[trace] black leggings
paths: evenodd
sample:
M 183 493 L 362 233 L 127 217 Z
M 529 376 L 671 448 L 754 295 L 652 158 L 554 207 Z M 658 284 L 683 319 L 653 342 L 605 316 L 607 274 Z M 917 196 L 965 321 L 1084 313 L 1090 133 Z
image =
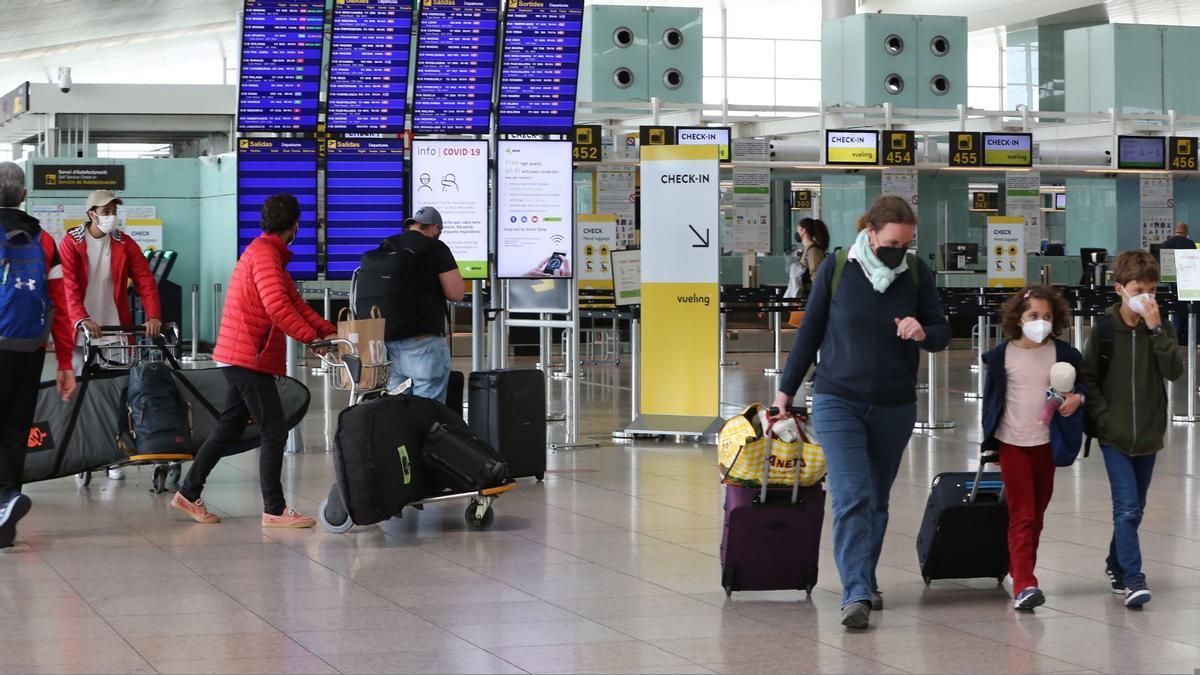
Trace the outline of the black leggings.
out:
M 287 436 L 286 421 L 274 376 L 234 366 L 222 368 L 229 388 L 227 399 L 215 429 L 198 451 L 190 469 L 180 488 L 184 497 L 192 501 L 199 498 L 209 475 L 225 454 L 225 446 L 241 437 L 251 417 L 257 422 L 260 434 L 260 482 L 265 514 L 281 515 L 286 507 L 281 481 L 282 462 Z

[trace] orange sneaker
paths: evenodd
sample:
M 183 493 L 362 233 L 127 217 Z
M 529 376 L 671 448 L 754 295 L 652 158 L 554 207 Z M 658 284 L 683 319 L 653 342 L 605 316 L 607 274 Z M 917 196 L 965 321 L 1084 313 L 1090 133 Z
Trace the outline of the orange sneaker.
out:
M 296 511 L 292 508 L 288 506 L 282 514 L 277 516 L 265 513 L 262 516 L 262 527 L 281 528 L 310 528 L 315 526 L 315 520 L 311 517 L 305 516 Z
M 196 522 L 206 524 L 214 524 L 220 522 L 220 517 L 208 511 L 202 499 L 192 502 L 177 491 L 171 502 L 171 506 L 187 515 Z

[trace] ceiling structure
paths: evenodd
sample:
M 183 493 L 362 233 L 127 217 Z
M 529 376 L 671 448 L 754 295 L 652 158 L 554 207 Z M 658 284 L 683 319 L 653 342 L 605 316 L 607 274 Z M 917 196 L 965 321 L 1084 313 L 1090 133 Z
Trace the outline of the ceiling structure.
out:
M 858 0 L 858 12 L 881 12 L 897 14 L 967 15 L 971 31 L 1017 24 L 1032 24 L 1044 17 L 1092 8 L 1107 13 L 1109 21 L 1116 23 L 1158 24 L 1167 25 L 1200 25 L 1200 0 L 1110 0 L 1104 3 L 1093 0 Z

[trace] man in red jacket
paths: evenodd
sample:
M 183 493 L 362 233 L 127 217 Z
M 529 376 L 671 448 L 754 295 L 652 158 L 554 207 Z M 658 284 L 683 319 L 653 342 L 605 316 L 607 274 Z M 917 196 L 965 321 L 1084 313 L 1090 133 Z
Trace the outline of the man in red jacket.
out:
M 39 222 L 19 208 L 26 198 L 24 171 L 13 162 L 0 162 L 0 247 L 17 246 L 27 248 L 38 243 L 45 258 L 44 267 L 38 265 L 36 279 L 14 272 L 6 255 L 0 277 L 0 287 L 8 301 L 0 304 L 0 548 L 13 546 L 17 523 L 31 509 L 31 500 L 21 492 L 28 441 L 36 410 L 45 353 L 44 335 L 46 315 L 53 314 L 49 322 L 58 364 L 57 389 L 64 400 L 68 400 L 76 385 L 71 359 L 73 336 L 65 307 L 61 266 L 52 236 L 40 228 Z M 41 334 L 32 339 L 13 336 L 29 326 L 31 317 L 20 313 L 22 302 L 13 300 L 9 292 L 27 294 L 38 309 Z M 47 282 L 41 288 L 37 281 L 42 278 Z M 47 313 L 44 303 L 48 298 L 50 306 Z
M 286 506 L 280 477 L 288 428 L 274 378 L 285 375 L 286 335 L 302 343 L 336 337 L 336 328 L 306 305 L 285 268 L 291 256 L 287 246 L 297 237 L 301 212 L 297 199 L 288 193 L 269 196 L 262 208 L 262 234 L 245 249 L 232 274 L 213 359 L 221 364 L 230 391 L 216 428 L 200 448 L 187 475 L 171 503 L 199 523 L 219 523 L 220 517 L 208 511 L 200 496 L 208 476 L 225 453 L 225 446 L 242 435 L 251 416 L 260 429 L 260 485 L 264 502 L 262 527 L 311 528 L 316 521 Z
M 71 325 L 86 329 L 94 338 L 99 336 L 101 326 L 131 325 L 132 319 L 127 288 L 131 279 L 144 304 L 147 318 L 145 328 L 147 337 L 157 337 L 161 327 L 158 288 L 141 248 L 133 238 L 121 231 L 118 224 L 117 207 L 123 203 L 110 190 L 97 190 L 90 194 L 86 203 L 88 222 L 70 230 L 59 243 L 67 305 L 66 309 Z M 117 468 L 108 470 L 109 479 L 124 480 L 124 469 Z M 85 355 L 76 349 L 76 373 L 81 372 Z

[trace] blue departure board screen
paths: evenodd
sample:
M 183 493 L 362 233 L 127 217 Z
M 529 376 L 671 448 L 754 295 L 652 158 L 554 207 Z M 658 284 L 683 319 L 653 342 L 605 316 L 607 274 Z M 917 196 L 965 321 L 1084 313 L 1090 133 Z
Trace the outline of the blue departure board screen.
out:
M 573 128 L 583 19 L 583 0 L 509 0 L 503 40 L 503 56 L 500 77 L 499 114 L 499 132 L 515 134 L 570 134 Z
M 400 133 L 404 131 L 412 21 L 412 0 L 339 0 L 334 7 L 326 127 L 330 131 Z
M 292 257 L 287 269 L 295 280 L 313 280 L 317 278 L 317 150 L 315 141 L 308 139 L 257 139 L 239 139 L 237 173 L 238 253 L 239 257 L 249 243 L 262 234 L 261 221 L 261 207 L 268 197 L 280 193 L 290 193 L 296 197 L 301 207 L 301 217 L 298 238 L 291 244 Z
M 350 279 L 364 252 L 379 246 L 383 239 L 401 232 L 405 216 L 404 143 L 402 139 L 332 139 L 327 141 L 326 188 L 326 278 L 332 280 Z
M 483 134 L 488 132 L 494 71 L 495 71 L 499 0 L 422 0 L 419 24 L 416 71 L 415 75 L 413 131 L 417 133 L 458 133 Z
M 312 132 L 316 130 L 320 89 L 325 2 L 321 0 L 245 0 L 243 25 L 238 117 L 238 131 Z

